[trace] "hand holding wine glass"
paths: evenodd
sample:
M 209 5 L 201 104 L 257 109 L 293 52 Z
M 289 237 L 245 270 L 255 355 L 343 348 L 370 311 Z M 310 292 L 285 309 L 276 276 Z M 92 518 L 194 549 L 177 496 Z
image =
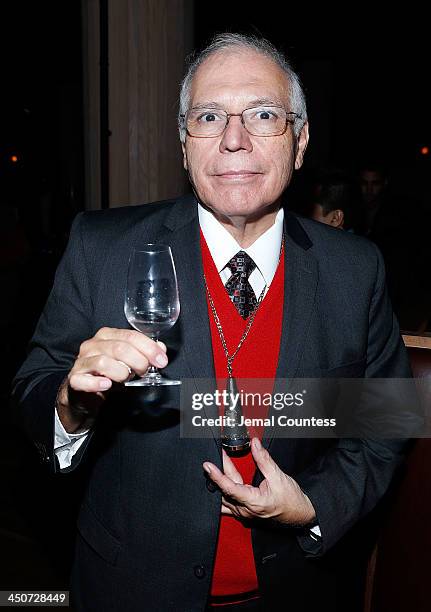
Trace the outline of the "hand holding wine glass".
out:
M 98 330 L 94 336 L 85 340 L 81 343 L 77 357 L 70 371 L 59 389 L 56 405 L 58 414 L 63 426 L 67 432 L 73 433 L 82 428 L 88 429 L 96 417 L 105 400 L 108 393 L 114 383 L 123 383 L 129 380 L 132 372 L 143 376 L 148 370 L 149 365 L 154 364 L 163 367 L 167 365 L 166 348 L 162 343 L 157 343 L 147 336 L 135 330 L 104 327 Z
M 156 341 L 174 325 L 178 318 L 180 310 L 178 288 L 174 264 L 170 247 L 166 245 L 147 244 L 133 250 L 130 257 L 124 309 L 127 320 L 134 329 L 145 334 Z M 143 377 L 130 381 L 125 382 L 125 386 L 135 386 L 174 385 L 181 384 L 181 381 L 168 379 L 160 374 L 155 366 L 150 366 L 147 372 Z
M 67 432 L 73 433 L 95 418 L 105 399 L 106 394 L 115 382 L 129 384 L 131 370 L 144 378 L 131 381 L 135 385 L 147 384 L 144 376 L 149 375 L 151 385 L 166 384 L 159 380 L 168 380 L 167 385 L 180 383 L 162 378 L 152 364 L 159 364 L 163 368 L 167 363 L 164 346 L 155 343 L 151 338 L 158 339 L 159 334 L 168 330 L 177 320 L 179 313 L 178 291 L 172 258 L 168 247 L 157 247 L 159 255 L 152 257 L 167 262 L 165 267 L 159 264 L 142 268 L 136 261 L 146 259 L 149 255 L 135 257 L 133 253 L 130 262 L 128 287 L 125 306 L 126 316 L 130 316 L 133 322 L 132 326 L 139 331 L 104 327 L 98 330 L 94 336 L 85 340 L 81 343 L 77 357 L 68 375 L 60 387 L 56 404 L 58 415 Z M 155 281 L 162 278 L 161 283 L 138 283 L 148 280 Z M 166 273 L 156 274 L 156 270 L 167 269 Z M 170 257 L 165 254 L 167 249 Z

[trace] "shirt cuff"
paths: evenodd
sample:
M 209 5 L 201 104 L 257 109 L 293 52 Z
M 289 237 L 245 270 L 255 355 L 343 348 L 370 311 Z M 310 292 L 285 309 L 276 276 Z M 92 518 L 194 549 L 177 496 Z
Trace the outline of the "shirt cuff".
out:
M 87 435 L 89 431 L 89 429 L 82 431 L 78 433 L 68 433 L 64 428 L 58 415 L 57 409 L 55 407 L 55 424 L 54 447 L 54 451 L 64 446 L 74 442 L 79 439 Z
M 311 536 L 313 540 L 318 541 L 321 536 L 321 531 L 319 526 L 317 525 L 311 528 L 310 529 L 310 536 Z
M 67 433 L 61 422 L 56 407 L 55 409 L 55 418 L 54 441 L 54 450 L 59 462 L 60 470 L 71 466 L 73 457 L 81 446 L 86 438 L 90 430 L 86 430 L 79 433 Z

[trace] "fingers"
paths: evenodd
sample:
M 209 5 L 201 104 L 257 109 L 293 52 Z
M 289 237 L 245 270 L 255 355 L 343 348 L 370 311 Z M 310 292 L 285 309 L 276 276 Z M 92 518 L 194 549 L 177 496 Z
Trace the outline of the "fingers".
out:
M 159 367 L 167 366 L 166 346 L 161 342 L 155 342 L 150 338 L 134 330 L 120 329 L 103 327 L 94 336 L 81 344 L 78 357 L 69 375 L 69 383 L 73 390 L 91 392 L 105 391 L 111 387 L 113 382 L 123 382 L 129 379 L 132 371 L 140 376 L 144 375 L 150 364 Z
M 203 467 L 210 477 L 218 486 L 226 498 L 229 497 L 236 501 L 243 503 L 247 502 L 250 496 L 249 487 L 241 483 L 237 483 L 228 476 L 224 474 L 213 464 L 208 462 L 204 462 Z
M 222 449 L 223 457 L 223 469 L 224 473 L 236 483 L 243 484 L 243 479 L 241 475 L 228 455 L 224 449 Z
M 150 363 L 149 359 L 131 344 L 121 340 L 97 340 L 83 350 L 80 354 L 81 359 L 94 358 L 93 367 L 99 371 L 104 368 L 105 357 L 108 357 L 122 365 L 127 371 L 128 367 L 139 375 L 143 375 L 147 370 Z M 98 357 L 100 361 L 100 367 L 96 360 Z
M 112 387 L 113 382 L 123 383 L 130 378 L 133 372 L 139 375 L 144 375 L 150 364 L 159 367 L 165 367 L 168 362 L 165 345 L 154 341 L 150 338 L 134 330 L 103 327 L 94 336 L 81 344 L 78 356 L 68 376 L 68 387 L 71 391 L 88 393 L 87 399 L 80 398 L 80 404 L 92 402 L 96 394 L 102 402 L 105 398 L 103 393 Z M 75 431 L 71 428 L 76 426 L 76 418 L 70 418 L 72 408 L 76 401 L 71 399 L 67 393 L 63 402 L 57 404 L 63 409 L 63 422 L 70 421 L 68 431 Z
M 311 502 L 306 498 L 295 481 L 281 470 L 271 457 L 269 453 L 261 444 L 258 438 L 253 438 L 251 446 L 253 457 L 264 478 L 258 487 L 243 483 L 243 479 L 228 455 L 223 450 L 223 464 L 224 474 L 213 464 L 209 462 L 204 462 L 203 467 L 213 482 L 217 484 L 222 493 L 222 514 L 231 515 L 237 518 L 247 518 L 256 517 L 262 519 L 274 519 L 284 523 L 293 524 L 303 524 L 315 515 Z
M 105 391 L 112 386 L 112 381 L 118 382 L 122 382 L 128 379 L 130 375 L 129 367 L 124 363 L 106 355 L 97 355 L 91 357 L 78 359 L 75 363 L 69 375 L 69 385 L 76 391 L 92 392 Z
M 132 370 L 127 364 L 120 360 L 118 360 L 119 363 L 125 366 L 127 370 L 129 373 L 129 377 L 132 376 L 133 376 Z
M 128 350 L 132 348 L 140 354 L 151 364 L 157 367 L 165 367 L 168 362 L 166 354 L 166 346 L 161 342 L 156 342 L 147 336 L 134 330 L 110 328 L 105 327 L 100 329 L 94 337 L 81 345 L 80 355 L 87 356 L 95 352 L 100 353 L 100 345 L 106 350 L 106 346 L 113 344 L 114 346 L 110 347 L 110 355 L 123 361 L 135 369 L 128 361 L 129 356 L 132 356 Z M 138 367 L 137 372 L 143 369 L 142 361 L 140 365 L 135 363 Z M 106 341 L 102 345 L 98 344 L 102 341 Z M 133 353 L 136 359 L 136 352 Z
M 98 330 L 95 336 L 85 341 L 81 344 L 78 357 L 69 375 L 69 383 L 73 390 L 93 393 L 107 390 L 112 386 L 112 382 L 123 382 L 130 378 L 131 371 L 140 376 L 145 374 L 150 364 L 160 368 L 167 365 L 166 347 L 164 343 L 154 341 L 150 338 L 134 330 L 120 329 L 104 327 Z
M 257 466 L 263 475 L 265 479 L 271 480 L 275 475 L 279 475 L 280 469 L 274 461 L 269 453 L 262 445 L 258 438 L 253 438 L 251 443 L 251 447 L 253 458 Z
M 96 376 L 86 373 L 71 373 L 69 377 L 69 386 L 75 391 L 80 391 L 90 393 L 96 393 L 100 391 L 106 391 L 112 386 L 112 382 L 109 378 L 105 378 L 100 376 Z

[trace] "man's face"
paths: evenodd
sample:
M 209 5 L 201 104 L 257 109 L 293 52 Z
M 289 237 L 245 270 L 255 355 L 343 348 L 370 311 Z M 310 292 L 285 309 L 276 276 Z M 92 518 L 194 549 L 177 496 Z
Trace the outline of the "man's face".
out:
M 286 132 L 279 136 L 265 137 L 251 136 L 241 124 L 241 117 L 231 117 L 226 129 L 221 136 L 209 138 L 196 138 L 188 136 L 183 146 L 184 164 L 200 201 L 220 216 L 225 217 L 241 216 L 248 218 L 259 218 L 271 204 L 277 202 L 290 180 L 294 168 L 301 166 L 308 139 L 308 126 L 304 126 L 299 141 L 295 138 L 292 125 L 288 124 Z M 211 55 L 198 69 L 192 82 L 190 107 L 205 106 L 220 108 L 229 113 L 240 113 L 247 108 L 264 104 L 281 106 L 290 112 L 287 76 L 270 58 L 250 50 L 229 50 Z
M 360 178 L 362 194 L 364 202 L 368 205 L 371 205 L 377 201 L 386 187 L 386 181 L 380 172 L 372 170 L 363 170 Z

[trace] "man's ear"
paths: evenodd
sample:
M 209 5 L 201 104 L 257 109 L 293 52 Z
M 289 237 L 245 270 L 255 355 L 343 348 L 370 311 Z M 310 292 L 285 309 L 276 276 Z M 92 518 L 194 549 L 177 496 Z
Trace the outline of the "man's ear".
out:
M 309 125 L 307 121 L 302 128 L 297 141 L 297 148 L 295 158 L 295 169 L 298 170 L 302 165 L 305 151 L 307 147 L 309 138 Z
M 183 166 L 186 171 L 188 171 L 188 167 L 186 151 L 185 143 L 183 142 L 181 142 L 181 146 L 183 155 Z
M 334 227 L 336 227 L 342 229 L 344 224 L 344 213 L 341 209 L 337 209 L 332 211 L 329 213 L 330 218 L 330 222 L 329 224 Z

